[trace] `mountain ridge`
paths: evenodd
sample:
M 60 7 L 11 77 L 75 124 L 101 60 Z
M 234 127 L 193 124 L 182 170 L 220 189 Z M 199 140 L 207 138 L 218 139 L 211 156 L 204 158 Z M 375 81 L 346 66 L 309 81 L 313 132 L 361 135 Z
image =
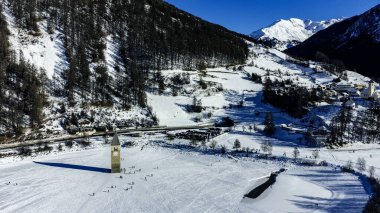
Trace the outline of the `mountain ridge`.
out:
M 334 24 L 343 20 L 343 18 L 337 19 L 332 19 L 325 21 L 313 21 L 308 19 L 304 20 L 296 18 L 291 18 L 289 19 L 281 19 L 266 27 L 256 31 L 250 34 L 251 37 L 260 41 L 264 42 L 267 46 L 281 50 L 284 50 L 289 48 L 295 46 L 304 41 L 319 31 L 325 29 L 330 26 Z
M 378 58 L 376 56 L 380 51 L 380 4 L 360 15 L 354 16 L 317 33 L 298 46 L 285 50 L 288 54 L 310 60 L 318 60 L 316 55 L 324 55 L 331 60 L 339 59 L 339 60 L 343 61 L 347 68 L 351 70 L 355 70 L 362 74 L 378 79 L 380 78 L 380 73 L 376 70 Z

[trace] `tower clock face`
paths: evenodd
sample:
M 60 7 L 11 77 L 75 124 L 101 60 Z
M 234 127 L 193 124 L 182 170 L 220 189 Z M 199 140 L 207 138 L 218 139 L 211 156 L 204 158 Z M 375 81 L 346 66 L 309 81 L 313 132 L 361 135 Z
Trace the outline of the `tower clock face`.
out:
M 113 156 L 117 157 L 118 156 L 118 152 L 116 151 L 114 151 L 113 154 Z

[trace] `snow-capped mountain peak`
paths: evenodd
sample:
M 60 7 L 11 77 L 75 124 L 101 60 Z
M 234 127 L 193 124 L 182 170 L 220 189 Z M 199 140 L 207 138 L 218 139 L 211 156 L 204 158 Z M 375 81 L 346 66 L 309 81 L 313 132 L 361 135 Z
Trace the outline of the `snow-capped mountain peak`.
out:
M 316 22 L 311 20 L 303 20 L 295 18 L 292 18 L 287 20 L 283 19 L 279 20 L 275 22 L 271 25 L 267 27 L 254 32 L 250 36 L 254 38 L 265 42 L 269 46 L 282 50 L 289 48 L 298 44 L 304 41 L 319 31 L 323 30 L 336 23 L 344 19 L 333 19 L 326 21 L 320 21 Z
M 355 70 L 362 74 L 369 76 L 380 77 L 379 73 L 376 68 L 378 65 L 378 59 L 377 54 L 380 50 L 380 4 L 376 6 L 360 15 L 354 16 L 332 26 L 327 29 L 317 33 L 299 45 L 286 51 L 290 55 L 313 60 L 315 57 L 317 52 L 322 52 L 330 58 L 336 58 L 342 61 L 348 69 Z

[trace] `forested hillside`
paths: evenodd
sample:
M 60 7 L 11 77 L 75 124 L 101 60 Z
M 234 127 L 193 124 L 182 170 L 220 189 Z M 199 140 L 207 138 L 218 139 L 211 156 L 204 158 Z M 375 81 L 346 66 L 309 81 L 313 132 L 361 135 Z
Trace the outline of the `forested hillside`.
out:
M 75 91 L 79 91 L 81 98 L 88 102 L 88 94 L 95 93 L 100 93 L 101 100 L 91 100 L 105 104 L 112 102 L 110 98 L 115 95 L 123 100 L 124 108 L 131 104 L 145 105 L 144 85 L 149 70 L 155 70 L 179 68 L 191 69 L 204 64 L 210 66 L 241 63 L 246 59 L 248 52 L 246 43 L 236 34 L 216 25 L 211 24 L 182 11 L 160 0 L 87 0 L 83 1 L 55 0 L 39 0 L 35 1 L 23 0 L 8 0 L 9 6 L 18 26 L 28 30 L 32 34 L 38 36 L 40 31 L 38 22 L 46 19 L 48 31 L 52 33 L 57 30 L 62 32 L 64 36 L 64 50 L 70 67 L 63 73 L 65 82 L 63 94 L 68 97 L 71 102 L 75 100 Z M 105 40 L 106 36 L 111 36 L 118 46 L 117 63 L 113 68 L 120 76 L 117 82 L 108 82 L 108 70 L 102 64 L 105 59 L 104 53 L 106 46 Z M 93 73 L 90 68 L 96 63 Z M 109 87 L 110 83 L 116 87 Z
M 0 90 L 9 92 L 1 92 L 1 108 L 6 110 L 9 116 L 11 110 L 20 110 L 24 113 L 14 112 L 14 116 L 23 123 L 24 115 L 30 115 L 31 124 L 38 123 L 43 119 L 43 104 L 46 100 L 46 96 L 62 98 L 70 106 L 80 105 L 114 106 L 128 109 L 134 106 L 147 107 L 146 93 L 149 85 L 156 84 L 159 79 L 156 71 L 168 69 L 197 69 L 216 66 L 244 63 L 248 55 L 248 48 L 244 36 L 230 31 L 220 26 L 209 23 L 176 8 L 161 0 L 83 0 L 79 1 L 61 0 L 9 0 L 2 2 L 3 13 L 9 18 L 2 17 L 1 28 L 1 65 L 0 74 L 8 77 L 0 77 L 1 81 Z M 15 25 L 17 34 L 22 31 L 29 37 L 38 38 L 47 33 L 60 39 L 62 44 L 60 59 L 65 62 L 61 72 L 55 73 L 53 79 L 47 79 L 43 70 L 39 70 L 27 61 L 23 60 L 22 51 L 12 51 L 12 45 L 8 41 L 7 19 Z M 114 48 L 111 56 L 114 63 L 107 63 L 107 48 L 111 44 Z M 17 124 L 10 125 L 10 120 L 2 116 L 2 126 L 17 126 Z M 21 41 L 30 42 L 22 36 Z M 13 103 L 9 97 L 15 98 Z M 16 94 L 10 94 L 11 89 Z M 36 110 L 30 106 L 36 106 Z
M 21 56 L 20 61 L 16 61 L 16 53 L 10 50 L 9 46 L 8 37 L 9 33 L 5 19 L 3 15 L 0 15 L 0 128 L 5 130 L 9 133 L 20 133 L 23 125 L 27 125 L 33 127 L 40 125 L 42 121 L 42 114 L 43 106 L 46 102 L 46 83 L 47 79 L 43 70 L 38 70 L 32 65 L 24 61 Z

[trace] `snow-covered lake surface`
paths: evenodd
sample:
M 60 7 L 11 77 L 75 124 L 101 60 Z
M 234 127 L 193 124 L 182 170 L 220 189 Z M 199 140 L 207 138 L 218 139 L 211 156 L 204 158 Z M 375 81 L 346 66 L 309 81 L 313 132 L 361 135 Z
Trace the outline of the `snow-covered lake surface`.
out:
M 356 176 L 338 171 L 330 167 L 303 167 L 280 161 L 269 161 L 250 158 L 239 158 L 238 161 L 217 154 L 182 148 L 179 143 L 155 143 L 150 136 L 145 136 L 135 147 L 122 149 L 122 167 L 126 168 L 127 174 L 114 174 L 106 173 L 110 165 L 110 148 L 106 145 L 100 145 L 93 149 L 87 150 L 51 154 L 0 165 L 0 212 L 285 212 L 320 212 L 360 212 L 364 206 L 369 196 L 360 180 Z M 284 168 L 288 170 L 279 176 L 277 182 L 256 200 L 242 197 L 252 189 L 258 179 L 280 169 Z M 122 138 L 123 142 L 132 138 Z

